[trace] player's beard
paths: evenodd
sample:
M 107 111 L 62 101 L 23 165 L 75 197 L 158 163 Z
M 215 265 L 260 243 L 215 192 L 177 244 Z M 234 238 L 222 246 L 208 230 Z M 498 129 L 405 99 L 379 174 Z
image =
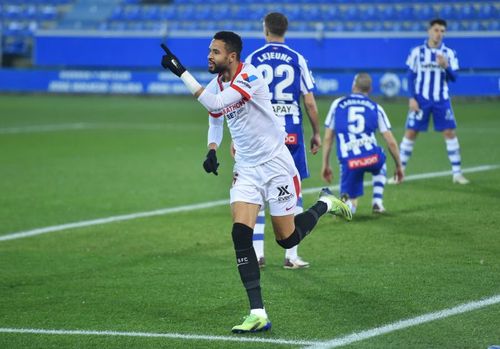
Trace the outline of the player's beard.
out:
M 218 74 L 223 72 L 227 69 L 227 65 L 223 64 L 218 64 L 215 62 L 208 62 L 212 64 L 212 66 L 209 65 L 208 70 L 210 73 L 214 74 Z

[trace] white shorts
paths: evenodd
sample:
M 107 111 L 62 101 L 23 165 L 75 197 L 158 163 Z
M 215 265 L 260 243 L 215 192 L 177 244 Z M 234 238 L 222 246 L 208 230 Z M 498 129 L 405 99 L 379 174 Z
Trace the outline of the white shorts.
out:
M 287 148 L 283 147 L 283 151 L 274 158 L 269 161 L 254 167 L 243 167 L 235 164 L 233 172 L 233 183 L 230 192 L 230 203 L 239 202 L 243 202 L 256 204 L 263 207 L 266 201 L 269 207 L 271 216 L 282 216 L 294 214 L 300 192 L 300 179 L 292 157 Z

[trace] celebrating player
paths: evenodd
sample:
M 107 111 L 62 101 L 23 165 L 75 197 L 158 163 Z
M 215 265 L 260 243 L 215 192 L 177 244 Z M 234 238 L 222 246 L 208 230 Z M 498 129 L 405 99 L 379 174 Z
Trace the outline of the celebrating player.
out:
M 311 232 L 321 216 L 328 212 L 344 217 L 348 220 L 352 219 L 352 213 L 346 204 L 325 191 L 321 192 L 318 200 L 311 208 L 294 217 L 294 212 L 300 192 L 300 184 L 293 160 L 284 142 L 286 134 L 278 118 L 274 113 L 269 97 L 269 89 L 262 76 L 256 68 L 240 61 L 242 46 L 241 38 L 233 32 L 222 31 L 215 34 L 209 46 L 208 63 L 208 71 L 217 75 L 204 89 L 198 82 L 183 66 L 164 44 L 165 54 L 162 59 L 162 66 L 180 77 L 189 90 L 209 112 L 208 153 L 203 165 L 206 172 L 217 174 L 218 164 L 216 152 L 222 140 L 223 120 L 226 119 L 236 150 L 233 183 L 229 193 L 233 220 L 232 235 L 238 269 L 250 303 L 250 315 L 246 317 L 243 323 L 232 328 L 234 333 L 254 332 L 267 330 L 272 326 L 265 310 L 261 292 L 259 266 L 252 243 L 253 230 L 260 207 L 266 202 L 269 207 L 277 243 L 284 248 L 290 248 L 296 245 Z
M 425 43 L 412 49 L 406 63 L 409 69 L 408 78 L 408 87 L 411 96 L 409 100 L 409 112 L 407 118 L 405 134 L 400 145 L 402 163 L 405 168 L 411 156 L 418 133 L 427 131 L 431 113 L 433 115 L 434 129 L 444 134 L 449 160 L 452 166 L 453 183 L 466 184 L 470 182 L 462 175 L 460 148 L 455 131 L 456 123 L 449 96 L 448 81 L 455 81 L 457 77 L 457 72 L 459 68 L 458 59 L 455 51 L 444 45 L 442 41 L 446 30 L 447 22 L 442 19 L 435 19 L 429 22 L 428 37 Z
M 300 96 L 304 95 L 304 103 L 312 128 L 313 133 L 310 143 L 310 149 L 313 155 L 317 153 L 321 144 L 318 117 L 318 111 L 313 93 L 315 87 L 313 78 L 303 56 L 285 45 L 285 33 L 288 27 L 288 20 L 282 13 L 269 13 L 264 19 L 264 33 L 267 44 L 250 54 L 245 61 L 254 65 L 263 76 L 265 81 L 269 87 L 272 96 L 271 100 L 274 111 L 287 131 L 286 145 L 292 156 L 296 167 L 302 180 L 309 177 L 302 123 L 302 114 L 300 106 Z M 264 206 L 259 213 L 254 231 L 253 242 L 260 267 L 264 267 L 265 262 L 264 253 L 264 235 L 265 219 Z M 297 255 L 298 245 L 285 251 L 284 269 L 292 269 L 305 268 L 310 265 Z M 299 197 L 295 212 L 296 215 L 303 212 L 302 197 Z
M 386 158 L 382 148 L 377 145 L 375 134 L 378 128 L 386 142 L 395 163 L 395 178 L 398 183 L 403 180 L 404 175 L 397 144 L 390 129 L 390 123 L 387 116 L 382 107 L 368 98 L 372 88 L 372 79 L 367 73 L 360 73 L 355 76 L 351 95 L 336 99 L 332 104 L 325 122 L 325 127 L 322 175 L 325 181 L 332 183 L 332 171 L 329 164 L 330 154 L 334 135 L 337 141 L 337 155 L 340 165 L 340 193 L 347 194 L 350 199 L 352 212 L 355 213 L 358 203 L 358 198 L 363 195 L 363 177 L 366 172 L 372 173 L 373 190 L 372 209 L 373 213 L 381 213 L 385 211 L 383 200 L 384 187 L 386 182 L 386 167 L 385 162 Z

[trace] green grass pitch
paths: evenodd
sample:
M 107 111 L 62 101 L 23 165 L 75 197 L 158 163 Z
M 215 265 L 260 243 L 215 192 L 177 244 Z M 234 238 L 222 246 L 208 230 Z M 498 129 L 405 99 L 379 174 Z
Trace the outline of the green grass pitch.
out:
M 367 187 L 358 212 L 351 224 L 325 216 L 299 249 L 300 255 L 312 264 L 308 270 L 289 271 L 282 268 L 284 252 L 274 241 L 270 225 L 266 227 L 266 267 L 262 274 L 263 295 L 274 330 L 250 338 L 325 341 L 500 294 L 500 169 L 466 174 L 472 184 L 465 186 L 452 185 L 450 176 L 411 181 L 398 186 L 386 186 L 385 205 L 389 214 L 375 217 L 370 213 L 371 189 Z M 8 234 L 68 223 L 218 200 L 227 199 L 233 166 L 228 147 L 230 139 L 227 129 L 219 157 L 221 164 L 218 177 L 205 174 L 201 166 L 206 153 L 207 118 L 203 107 L 188 97 L 64 96 L 38 96 L 0 95 L 0 237 Z M 17 328 L 136 332 L 220 336 L 232 336 L 229 331 L 248 311 L 247 300 L 236 269 L 230 233 L 231 221 L 228 205 L 68 230 L 0 242 L 0 328 Z M 500 343 L 500 303 L 353 343 L 344 348 L 485 348 Z M 301 347 L 292 344 L 231 342 L 219 340 L 7 333 L 0 331 L 0 348 L 254 348 Z M 500 165 L 500 137 L 499 100 L 454 101 L 464 169 L 484 165 Z M 450 170 L 442 134 L 430 132 L 419 136 L 407 175 Z M 388 114 L 397 140 L 401 140 L 406 112 L 406 101 L 380 101 Z M 304 189 L 323 186 L 320 176 L 321 157 L 308 156 L 312 176 L 303 183 Z M 322 124 L 332 99 L 318 99 Z M 313 203 L 317 196 L 309 193 L 304 198 L 305 207 Z M 335 165 L 335 179 L 338 183 L 338 169 Z M 394 164 L 388 159 L 390 174 Z M 311 130 L 306 120 L 307 135 Z

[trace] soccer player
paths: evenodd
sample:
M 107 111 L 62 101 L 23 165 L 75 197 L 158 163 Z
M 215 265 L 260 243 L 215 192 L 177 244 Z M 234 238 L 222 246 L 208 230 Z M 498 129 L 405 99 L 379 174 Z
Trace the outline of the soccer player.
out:
M 428 38 L 423 44 L 412 49 L 406 61 L 408 68 L 408 86 L 410 95 L 409 104 L 409 112 L 407 118 L 405 134 L 400 145 L 402 165 L 405 169 L 411 156 L 418 133 L 427 131 L 429 123 L 430 113 L 433 117 L 434 130 L 443 133 L 445 140 L 448 157 L 452 167 L 453 183 L 466 184 L 470 182 L 462 175 L 460 148 L 457 136 L 455 132 L 456 124 L 454 113 L 451 105 L 448 85 L 448 81 L 455 82 L 459 67 L 457 55 L 455 51 L 448 47 L 442 42 L 446 30 L 447 22 L 442 19 L 435 19 L 430 21 L 428 31 Z
M 267 44 L 250 54 L 245 61 L 255 66 L 262 74 L 271 92 L 271 102 L 275 113 L 287 131 L 286 145 L 293 158 L 301 180 L 309 177 L 302 123 L 302 113 L 300 105 L 300 96 L 303 95 L 305 108 L 311 124 L 313 133 L 310 142 L 310 149 L 313 155 L 317 153 L 321 145 L 317 106 L 313 93 L 315 86 L 312 75 L 303 56 L 285 45 L 285 34 L 288 28 L 288 21 L 285 15 L 274 12 L 266 15 L 263 25 L 265 38 Z M 264 233 L 265 221 L 264 206 L 259 213 L 254 231 L 253 243 L 261 269 L 265 265 L 264 250 Z M 285 251 L 284 269 L 295 269 L 309 267 L 309 263 L 303 260 L 297 255 L 298 245 Z M 296 215 L 303 212 L 302 197 L 299 197 L 295 212 Z
M 269 95 L 269 89 L 262 76 L 256 68 L 240 61 L 242 46 L 241 38 L 233 32 L 222 31 L 215 34 L 209 46 L 208 61 L 208 71 L 217 75 L 204 89 L 198 82 L 183 66 L 178 59 L 166 46 L 162 45 L 166 53 L 162 58 L 162 66 L 180 77 L 189 90 L 209 112 L 208 151 L 203 167 L 207 172 L 217 175 L 218 163 L 216 153 L 222 139 L 223 122 L 225 117 L 235 148 L 235 159 L 233 181 L 230 191 L 230 199 L 233 222 L 232 236 L 238 270 L 250 303 L 250 315 L 246 317 L 243 323 L 232 328 L 233 333 L 255 332 L 269 330 L 271 325 L 265 309 L 261 293 L 259 266 L 252 243 L 253 230 L 259 210 L 267 202 L 270 212 L 277 243 L 284 248 L 290 248 L 296 245 L 310 233 L 321 216 L 328 212 L 344 217 L 348 220 L 352 219 L 350 208 L 343 202 L 323 189 L 318 200 L 311 208 L 296 216 L 293 215 L 300 192 L 300 184 L 293 160 L 284 142 L 286 134 L 273 110 Z
M 355 76 L 352 88 L 352 94 L 336 99 L 332 104 L 325 121 L 325 127 L 322 176 L 325 181 L 331 184 L 332 176 L 332 170 L 329 163 L 331 149 L 335 135 L 337 143 L 337 156 L 340 166 L 340 193 L 347 195 L 351 204 L 351 208 L 354 215 L 358 205 L 358 198 L 363 195 L 363 179 L 366 172 L 372 173 L 373 192 L 372 207 L 372 213 L 385 213 L 383 202 L 384 187 L 386 182 L 386 157 L 382 148 L 378 144 L 375 136 L 377 129 L 381 132 L 395 163 L 395 178 L 397 183 L 401 182 L 404 177 L 403 167 L 400 160 L 398 145 L 391 131 L 391 126 L 388 118 L 382 107 L 367 97 L 372 89 L 372 80 L 369 74 L 361 73 Z

